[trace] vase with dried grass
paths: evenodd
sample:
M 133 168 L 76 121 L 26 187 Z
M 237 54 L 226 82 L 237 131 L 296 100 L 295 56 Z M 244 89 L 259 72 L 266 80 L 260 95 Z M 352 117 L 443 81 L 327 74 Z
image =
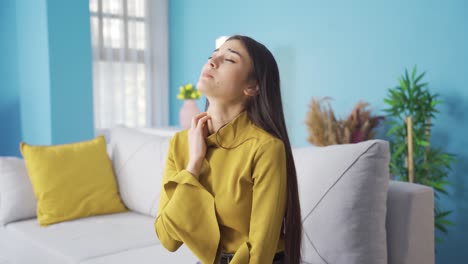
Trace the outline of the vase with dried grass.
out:
M 358 102 L 346 119 L 337 119 L 332 108 L 330 103 L 331 99 L 329 96 L 321 99 L 312 98 L 309 111 L 306 118 L 306 123 L 309 133 L 308 141 L 317 146 L 324 146 L 338 144 L 343 144 L 356 143 L 374 138 L 375 134 L 375 129 L 384 117 L 378 116 L 372 115 L 371 110 L 366 108 L 370 105 L 365 102 Z

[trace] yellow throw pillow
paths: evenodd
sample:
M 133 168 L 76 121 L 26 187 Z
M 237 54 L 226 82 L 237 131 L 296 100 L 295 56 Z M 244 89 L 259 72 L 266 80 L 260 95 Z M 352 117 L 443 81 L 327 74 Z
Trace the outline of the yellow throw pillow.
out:
M 21 141 L 20 150 L 25 160 L 27 169 L 37 201 L 37 217 L 40 225 L 44 226 L 63 221 L 96 215 L 122 212 L 127 210 L 120 198 L 111 162 L 107 153 L 105 139 L 102 135 L 92 140 L 70 144 L 47 146 L 33 146 Z

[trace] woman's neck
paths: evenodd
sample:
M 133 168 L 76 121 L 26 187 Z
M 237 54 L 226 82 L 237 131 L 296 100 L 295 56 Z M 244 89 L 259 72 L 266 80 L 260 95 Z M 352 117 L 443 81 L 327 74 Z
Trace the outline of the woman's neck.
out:
M 211 118 L 208 123 L 209 134 L 215 133 L 224 125 L 232 120 L 240 113 L 244 110 L 244 105 L 238 105 L 230 106 L 222 105 L 210 102 L 207 112 Z

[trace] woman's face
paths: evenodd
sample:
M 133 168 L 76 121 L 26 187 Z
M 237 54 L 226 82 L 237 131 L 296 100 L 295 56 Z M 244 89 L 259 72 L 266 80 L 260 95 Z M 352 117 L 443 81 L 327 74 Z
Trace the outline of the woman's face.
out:
M 244 102 L 249 94 L 248 92 L 256 88 L 256 82 L 248 78 L 252 69 L 252 62 L 242 42 L 238 40 L 228 40 L 218 49 L 216 49 L 203 67 L 197 86 L 200 91 L 207 96 L 210 102 L 215 101 L 223 103 L 230 103 L 235 104 Z

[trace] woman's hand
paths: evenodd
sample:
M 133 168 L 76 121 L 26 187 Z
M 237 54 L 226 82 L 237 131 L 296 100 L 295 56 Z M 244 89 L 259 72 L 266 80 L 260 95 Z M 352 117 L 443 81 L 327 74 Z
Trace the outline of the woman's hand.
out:
M 211 118 L 204 112 L 192 118 L 191 126 L 188 131 L 189 153 L 189 162 L 186 169 L 188 171 L 194 176 L 198 179 L 202 164 L 206 154 L 206 144 L 205 139 L 208 134 L 208 125 L 207 121 Z

